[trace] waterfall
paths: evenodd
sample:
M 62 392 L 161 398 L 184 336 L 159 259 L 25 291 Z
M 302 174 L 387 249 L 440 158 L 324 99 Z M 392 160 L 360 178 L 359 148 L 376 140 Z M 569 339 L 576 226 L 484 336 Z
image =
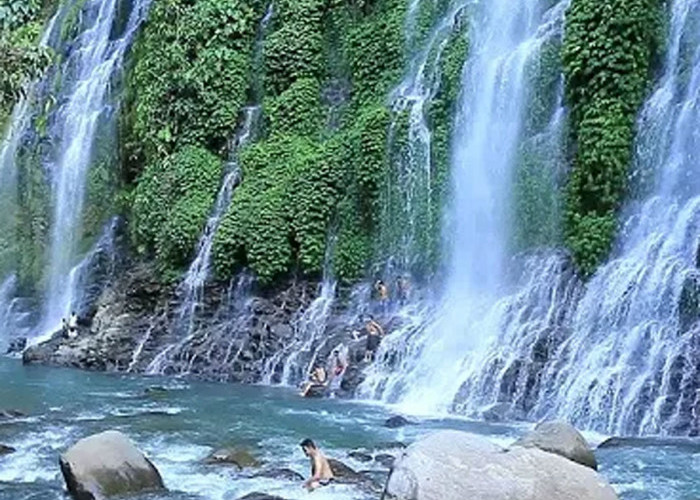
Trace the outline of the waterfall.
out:
M 251 106 L 244 109 L 244 121 L 239 131 L 235 136 L 230 146 L 231 158 L 226 166 L 224 177 L 213 208 L 197 246 L 196 256 L 190 265 L 180 286 L 183 301 L 178 313 L 178 327 L 188 334 L 192 331 L 196 310 L 201 301 L 204 285 L 210 273 L 211 255 L 215 236 L 222 218 L 229 206 L 235 189 L 241 179 L 241 174 L 236 157 L 241 148 L 256 136 L 254 132 L 260 113 L 260 106 Z
M 112 90 L 115 78 L 122 67 L 124 58 L 147 11 L 151 0 L 137 0 L 133 5 L 124 31 L 115 40 L 114 29 L 120 4 L 118 0 L 89 0 L 83 8 L 85 29 L 78 37 L 61 69 L 62 76 L 67 83 L 62 94 L 63 103 L 57 112 L 51 134 L 55 141 L 54 160 L 47 166 L 51 173 L 53 214 L 49 253 L 48 286 L 42 330 L 45 337 L 58 328 L 62 319 L 76 306 L 79 285 L 74 267 L 82 234 L 81 227 L 86 180 L 100 123 L 106 121 L 113 122 L 116 117 L 116 106 Z
M 523 278 L 514 284 L 509 272 L 511 221 L 510 201 L 519 150 L 525 138 L 522 133 L 528 105 L 528 68 L 532 66 L 545 43 L 561 37 L 564 15 L 568 2 L 562 1 L 550 8 L 551 3 L 537 0 L 494 0 L 474 6 L 470 53 L 462 77 L 462 95 L 454 131 L 452 159 L 452 196 L 444 242 L 448 250 L 447 279 L 440 304 L 424 307 L 407 326 L 392 334 L 383 344 L 378 354 L 380 362 L 371 368 L 360 392 L 366 396 L 399 403 L 407 410 L 417 412 L 440 412 L 454 409 L 454 402 L 477 360 L 500 337 L 504 321 L 518 321 L 518 314 L 513 312 L 523 295 L 541 297 L 544 309 L 549 291 L 557 285 L 537 270 L 537 264 L 524 265 Z M 560 104 L 553 113 L 546 136 L 553 137 L 557 147 L 562 125 Z M 555 257 L 535 259 L 546 264 L 554 270 L 561 268 Z
M 700 95 L 700 38 L 697 21 L 700 8 L 698 0 L 675 0 L 672 4 L 664 74 L 639 115 L 635 179 L 648 175 L 647 197 L 630 201 L 614 258 L 597 272 L 588 285 L 573 320 L 572 334 L 562 345 L 544 376 L 543 387 L 532 416 L 566 416 L 582 427 L 618 434 L 698 433 L 697 409 L 700 402 L 698 393 L 700 342 L 697 320 L 700 306 L 700 272 L 697 267 L 700 226 L 700 110 L 697 103 Z
M 459 0 L 435 24 L 428 35 L 426 43 L 411 60 L 408 71 L 403 79 L 392 92 L 390 96 L 393 118 L 390 128 L 389 141 L 392 147 L 400 150 L 390 153 L 393 172 L 383 195 L 383 215 L 380 233 L 382 257 L 388 260 L 385 278 L 391 279 L 391 274 L 404 273 L 425 266 L 425 260 L 430 260 L 428 245 L 423 240 L 429 235 L 438 233 L 439 209 L 433 191 L 433 186 L 437 181 L 434 177 L 433 133 L 428 122 L 429 104 L 440 88 L 442 54 L 466 11 L 467 2 Z M 412 44 L 416 36 L 416 18 L 419 1 L 412 0 L 407 14 L 406 35 L 407 43 Z M 406 135 L 408 145 L 405 151 L 400 147 L 404 140 L 402 125 L 406 117 L 408 121 Z

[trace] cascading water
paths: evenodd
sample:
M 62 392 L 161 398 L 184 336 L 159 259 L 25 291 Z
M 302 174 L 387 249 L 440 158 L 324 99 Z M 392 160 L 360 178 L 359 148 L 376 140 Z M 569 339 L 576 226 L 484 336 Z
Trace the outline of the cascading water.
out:
M 178 326 L 180 330 L 184 330 L 186 335 L 192 331 L 196 310 L 201 301 L 203 288 L 210 272 L 211 255 L 215 236 L 222 218 L 229 206 L 235 189 L 241 179 L 241 174 L 236 157 L 241 148 L 255 137 L 255 128 L 259 118 L 260 109 L 257 105 L 244 108 L 244 120 L 239 132 L 235 136 L 230 147 L 231 158 L 226 167 L 224 177 L 212 211 L 207 222 L 203 233 L 198 243 L 196 256 L 190 265 L 186 274 L 180 286 L 183 301 L 178 314 Z
M 700 272 L 698 268 L 698 235 L 700 231 L 700 184 L 698 180 L 700 160 L 700 112 L 697 102 L 700 91 L 700 38 L 697 21 L 700 11 L 698 0 L 675 0 L 672 5 L 667 57 L 661 82 L 646 103 L 638 122 L 637 166 L 653 173 L 652 191 L 645 200 L 630 202 L 614 259 L 598 271 L 589 283 L 573 320 L 572 334 L 563 344 L 545 374 L 533 416 L 567 416 L 580 426 L 616 434 L 699 433 L 700 428 L 697 416 L 700 400 L 696 389 L 699 383 L 700 334 L 697 323 L 700 303 Z
M 59 108 L 51 135 L 57 139 L 55 159 L 49 166 L 52 176 L 52 200 L 54 208 L 49 255 L 48 290 L 42 329 L 44 336 L 49 335 L 59 327 L 60 319 L 66 316 L 75 304 L 78 283 L 73 268 L 76 264 L 82 232 L 82 214 L 87 175 L 91 165 L 93 148 L 100 122 L 115 120 L 116 105 L 111 89 L 115 77 L 121 69 L 124 57 L 149 7 L 150 0 L 138 0 L 133 4 L 126 26 L 116 40 L 114 33 L 120 4 L 118 0 L 89 0 L 83 8 L 85 28 L 76 40 L 76 44 L 61 69 L 64 80 L 70 82 L 62 93 L 66 102 Z
M 470 52 L 462 79 L 462 99 L 455 127 L 452 161 L 453 194 L 450 220 L 446 232 L 449 251 L 448 278 L 442 303 L 428 318 L 424 316 L 385 341 L 379 353 L 381 362 L 372 367 L 360 392 L 364 395 L 400 403 L 412 412 L 449 411 L 465 380 L 470 362 L 497 337 L 508 312 L 517 321 L 508 300 L 504 299 L 513 288 L 508 270 L 511 223 L 509 205 L 527 107 L 528 85 L 527 70 L 537 58 L 544 44 L 560 36 L 567 2 L 563 1 L 548 9 L 545 2 L 534 0 L 496 0 L 475 6 Z M 525 291 L 513 295 L 514 304 L 522 294 L 540 297 L 546 303 L 547 291 L 536 291 L 543 286 L 557 287 L 535 272 L 531 279 L 524 278 Z M 558 108 L 551 119 L 552 127 L 561 129 L 561 112 Z

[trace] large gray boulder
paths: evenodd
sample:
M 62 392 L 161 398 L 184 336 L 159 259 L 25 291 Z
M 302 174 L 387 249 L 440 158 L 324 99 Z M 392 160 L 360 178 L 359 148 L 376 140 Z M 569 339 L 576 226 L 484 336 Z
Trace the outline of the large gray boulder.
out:
M 116 495 L 121 495 L 143 491 L 163 489 L 164 485 L 158 470 L 134 445 L 128 437 L 117 431 L 108 431 L 81 439 L 66 452 L 60 456 L 59 463 L 69 492 L 75 500 L 99 500 Z
M 594 454 L 583 436 L 572 426 L 566 423 L 560 422 L 544 422 L 537 425 L 534 430 L 528 433 L 515 442 L 513 446 L 517 446 L 529 448 L 538 448 L 547 452 L 556 454 L 580 464 L 591 468 L 597 471 L 597 462 Z
M 403 500 L 463 500 L 467 499 L 490 500 L 614 500 L 618 498 L 608 483 L 594 471 L 553 454 L 534 448 L 516 447 L 508 452 L 480 437 L 457 431 L 443 431 L 425 437 L 407 448 L 396 462 L 387 484 L 386 492 L 392 498 Z

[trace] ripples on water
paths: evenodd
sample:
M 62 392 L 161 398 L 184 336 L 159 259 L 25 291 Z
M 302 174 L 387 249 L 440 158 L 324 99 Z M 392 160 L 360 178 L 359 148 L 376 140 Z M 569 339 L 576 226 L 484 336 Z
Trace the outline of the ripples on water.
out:
M 138 496 L 135 500 L 197 499 L 234 500 L 253 491 L 275 494 L 290 500 L 310 498 L 299 483 L 280 479 L 246 478 L 246 473 L 224 466 L 205 466 L 201 462 L 213 449 L 230 445 L 242 445 L 259 450 L 259 455 L 270 467 L 290 469 L 308 475 L 308 464 L 297 445 L 307 435 L 318 441 L 327 454 L 359 470 L 372 469 L 347 458 L 348 450 L 397 441 L 410 442 L 426 432 L 440 428 L 456 428 L 485 435 L 504 447 L 524 432 L 526 426 L 485 424 L 461 419 L 424 420 L 418 425 L 394 430 L 381 427 L 390 412 L 381 406 L 326 400 L 303 400 L 287 389 L 186 382 L 179 380 L 103 374 L 41 367 L 24 367 L 16 360 L 0 359 L 0 407 L 24 410 L 30 417 L 0 423 L 0 443 L 15 447 L 17 452 L 0 458 L 0 500 L 66 500 L 57 460 L 59 454 L 80 438 L 107 429 L 118 429 L 128 434 L 159 468 L 170 492 Z M 684 500 L 700 497 L 700 450 L 667 447 L 610 449 L 598 451 L 602 473 L 613 482 L 623 500 Z M 334 485 L 313 493 L 314 500 L 363 500 L 372 497 L 348 485 Z M 146 394 L 146 389 L 156 385 L 167 389 Z

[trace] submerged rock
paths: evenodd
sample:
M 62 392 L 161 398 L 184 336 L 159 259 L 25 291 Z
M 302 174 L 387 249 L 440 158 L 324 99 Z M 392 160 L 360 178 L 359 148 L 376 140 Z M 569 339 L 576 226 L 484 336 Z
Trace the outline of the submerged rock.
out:
M 250 475 L 249 478 L 265 478 L 280 479 L 295 482 L 300 482 L 304 481 L 304 477 L 299 473 L 290 469 L 282 468 L 273 468 L 260 471 Z
M 69 492 L 75 500 L 99 500 L 108 497 L 146 491 L 163 489 L 164 485 L 160 474 L 156 468 L 134 445 L 125 435 L 117 431 L 107 431 L 80 440 L 59 458 L 60 467 Z
M 375 456 L 373 460 L 386 468 L 391 469 L 395 463 L 396 457 L 389 454 L 383 453 Z
M 254 492 L 246 495 L 237 499 L 238 500 L 286 500 L 281 497 L 264 493 Z
M 0 420 L 6 419 L 10 419 L 26 417 L 27 416 L 24 412 L 14 409 L 0 409 Z
M 700 453 L 700 439 L 694 438 L 672 437 L 611 437 L 602 442 L 597 448 L 600 449 L 605 449 L 627 447 L 639 448 L 658 447 L 671 447 L 686 450 L 692 453 Z
M 383 425 L 386 427 L 393 429 L 403 427 L 408 425 L 412 425 L 414 423 L 402 416 L 392 416 L 385 421 Z
M 594 471 L 554 454 L 534 448 L 517 447 L 507 451 L 480 437 L 459 431 L 443 431 L 428 436 L 408 447 L 397 461 L 387 483 L 386 493 L 400 500 L 546 500 L 617 500 L 617 496 L 608 483 Z
M 597 470 L 597 462 L 594 454 L 583 436 L 571 425 L 561 422 L 544 422 L 537 425 L 534 430 L 517 440 L 513 445 L 527 448 L 534 447 L 542 450 L 546 452 L 553 453 L 590 468 Z
M 1 456 L 13 453 L 17 450 L 16 449 L 10 446 L 0 444 L 0 456 Z
M 351 458 L 360 462 L 371 462 L 373 459 L 372 455 L 362 450 L 354 450 L 350 452 L 349 451 L 348 456 Z
M 205 463 L 210 464 L 227 464 L 236 465 L 239 469 L 255 467 L 258 467 L 263 464 L 247 449 L 238 447 L 232 448 L 223 448 L 215 451 L 205 458 Z

